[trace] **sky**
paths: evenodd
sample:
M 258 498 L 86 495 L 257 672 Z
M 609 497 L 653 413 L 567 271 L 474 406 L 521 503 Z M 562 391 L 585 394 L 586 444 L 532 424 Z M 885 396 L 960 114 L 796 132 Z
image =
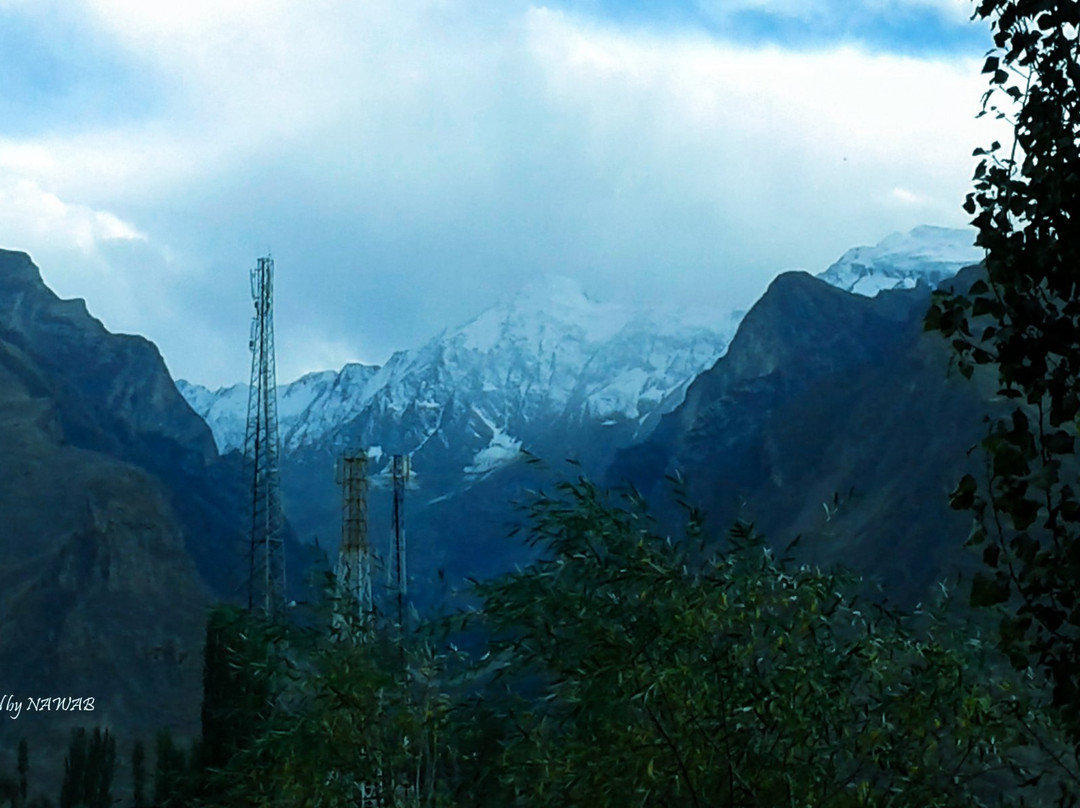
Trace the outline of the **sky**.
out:
M 566 275 L 600 301 L 747 308 L 782 269 L 823 270 L 846 250 L 922 224 L 963 227 L 975 147 L 1001 136 L 977 113 L 986 82 L 979 70 L 992 43 L 985 23 L 971 21 L 969 0 L 564 0 L 541 6 L 517 0 L 0 0 L 0 248 L 28 251 L 57 295 L 81 298 L 111 331 L 142 334 L 156 342 L 174 376 L 214 387 L 249 377 L 250 268 L 268 252 L 274 259 L 278 382 L 354 360 L 376 364 L 472 317 L 544 273 Z

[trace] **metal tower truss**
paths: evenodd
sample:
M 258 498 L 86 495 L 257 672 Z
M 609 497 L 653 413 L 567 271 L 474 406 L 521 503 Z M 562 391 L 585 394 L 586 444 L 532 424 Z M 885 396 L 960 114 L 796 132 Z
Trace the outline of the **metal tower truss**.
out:
M 362 624 L 367 622 L 373 613 L 371 559 L 368 535 L 367 502 L 368 481 L 367 474 L 367 453 L 362 450 L 350 450 L 339 457 L 336 469 L 336 481 L 342 488 L 342 530 L 336 574 L 338 584 L 349 606 L 355 609 Z
M 390 588 L 394 591 L 396 598 L 398 627 L 400 631 L 405 631 L 405 606 L 407 594 L 407 559 L 404 520 L 404 494 L 410 474 L 410 457 L 393 454 L 391 464 L 393 487 L 392 533 L 392 545 L 389 564 L 387 569 Z
M 244 446 L 244 454 L 251 477 L 251 523 L 248 552 L 249 567 L 247 592 L 249 609 L 261 609 L 268 614 L 275 612 L 285 603 L 285 564 L 283 548 L 283 519 L 279 489 L 279 441 L 273 318 L 273 259 L 259 258 L 250 276 L 255 313 L 252 322 L 249 346 L 252 354 L 251 374 Z

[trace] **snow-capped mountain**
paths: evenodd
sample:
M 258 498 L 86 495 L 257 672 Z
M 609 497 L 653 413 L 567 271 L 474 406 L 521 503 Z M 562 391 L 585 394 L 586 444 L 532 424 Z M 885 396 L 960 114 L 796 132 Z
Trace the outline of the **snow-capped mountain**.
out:
M 348 413 L 341 406 L 346 402 L 364 400 L 371 395 L 368 384 L 380 368 L 351 362 L 340 371 L 326 370 L 307 374 L 291 383 L 279 386 L 278 395 L 279 432 L 285 447 L 293 446 L 321 435 Z M 191 406 L 211 427 L 219 452 L 223 454 L 243 447 L 249 394 L 249 385 L 238 384 L 212 391 L 201 385 L 191 383 L 181 379 L 175 385 Z
M 459 328 L 445 330 L 417 349 L 395 353 L 383 367 L 349 363 L 340 371 L 319 371 L 279 387 L 279 425 L 285 455 L 331 442 L 336 446 L 393 444 L 393 451 L 416 453 L 451 422 L 449 416 L 464 418 L 468 455 L 458 469 L 478 474 L 515 455 L 523 440 L 530 444 L 540 423 L 575 427 L 590 423 L 619 430 L 625 440 L 644 439 L 662 415 L 681 403 L 687 384 L 724 354 L 743 312 L 703 313 L 648 311 L 592 300 L 573 279 L 550 275 L 526 286 L 518 295 L 487 310 Z M 982 258 L 970 231 L 921 225 L 909 232 L 890 235 L 875 246 L 855 247 L 817 276 L 834 286 L 869 297 L 885 289 L 911 288 L 921 281 L 933 285 Z M 242 448 L 248 399 L 248 385 L 240 384 L 214 391 L 182 380 L 176 384 L 189 403 L 210 425 L 220 452 Z M 451 439 L 444 433 L 435 440 L 445 443 Z
M 525 450 L 554 465 L 573 457 L 591 477 L 602 475 L 620 450 L 652 436 L 663 416 L 683 404 L 689 386 L 725 354 L 745 313 L 719 310 L 692 317 L 688 312 L 647 311 L 591 299 L 575 281 L 552 276 L 535 282 L 461 326 L 444 330 L 416 349 L 397 352 L 381 367 L 350 364 L 340 371 L 315 372 L 279 388 L 279 419 L 282 441 L 282 491 L 290 520 L 301 537 L 319 537 L 330 549 L 340 528 L 341 493 L 334 483 L 334 464 L 344 449 L 366 448 L 372 489 L 370 519 L 373 532 L 386 534 L 388 520 L 386 491 L 390 455 L 412 455 L 409 514 L 412 557 L 430 573 L 442 565 L 466 575 L 503 566 L 522 549 L 505 541 L 515 495 L 545 485 L 542 471 L 521 462 Z M 968 232 L 923 227 L 847 253 L 818 277 L 830 285 L 870 297 L 882 290 L 933 283 L 980 259 Z M 247 406 L 247 386 L 239 385 L 214 392 L 180 381 L 179 390 L 210 425 L 222 452 L 242 446 Z M 805 300 L 798 295 L 779 295 L 789 307 L 776 325 L 779 334 L 798 329 Z M 731 367 L 749 361 L 751 334 Z M 815 351 L 805 344 L 794 366 L 803 367 Z M 825 337 L 807 340 L 812 345 L 832 342 Z M 640 462 L 655 465 L 651 454 Z
M 857 247 L 848 251 L 835 263 L 817 276 L 828 283 L 850 292 L 872 297 L 882 290 L 912 288 L 920 281 L 933 286 L 954 275 L 963 267 L 979 263 L 984 255 L 982 249 L 974 246 L 974 232 L 969 229 L 952 229 L 923 225 L 905 233 L 893 233 L 874 246 Z
M 417 350 L 396 352 L 383 367 L 348 365 L 343 370 L 312 373 L 279 388 L 279 425 L 285 454 L 331 440 L 335 445 L 401 443 L 394 451 L 418 453 L 453 414 L 464 408 L 471 454 L 462 470 L 476 474 L 493 468 L 497 460 L 516 455 L 523 438 L 530 438 L 528 424 L 559 423 L 570 426 L 590 422 L 608 427 L 621 426 L 633 436 L 649 420 L 676 405 L 689 382 L 723 353 L 737 326 L 741 313 L 669 316 L 590 299 L 574 280 L 550 275 L 527 286 L 519 295 L 487 310 L 463 326 L 442 332 Z M 181 380 L 177 385 L 194 409 L 209 422 L 222 452 L 243 446 L 248 386 L 238 385 L 212 392 Z

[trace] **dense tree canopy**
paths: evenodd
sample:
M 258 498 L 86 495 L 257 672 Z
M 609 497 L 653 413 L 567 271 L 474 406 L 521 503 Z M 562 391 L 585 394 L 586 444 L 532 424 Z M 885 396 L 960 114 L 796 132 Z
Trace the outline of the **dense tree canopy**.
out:
M 924 806 L 1014 804 L 1019 794 L 1047 802 L 1068 775 L 1056 730 L 1041 711 L 1037 682 L 1000 664 L 981 636 L 947 621 L 946 600 L 933 609 L 906 616 L 860 600 L 854 578 L 778 561 L 749 525 L 737 525 L 724 542 L 711 541 L 694 511 L 678 541 L 658 534 L 640 501 L 617 502 L 581 479 L 533 503 L 531 539 L 543 551 L 541 561 L 479 587 L 480 608 L 453 621 L 451 638 L 420 631 L 399 646 L 387 635 L 329 617 L 284 633 L 238 614 L 229 632 L 247 649 L 259 631 L 272 631 L 256 663 L 272 710 L 255 709 L 247 739 L 197 787 L 186 787 L 183 804 L 232 805 L 357 805 L 367 796 L 393 805 Z

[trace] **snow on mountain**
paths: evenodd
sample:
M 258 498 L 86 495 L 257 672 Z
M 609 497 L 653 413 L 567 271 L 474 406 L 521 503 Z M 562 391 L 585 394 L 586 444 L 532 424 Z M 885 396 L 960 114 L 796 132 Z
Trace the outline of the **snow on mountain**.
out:
M 515 296 L 489 308 L 461 327 L 444 330 L 419 348 L 395 353 L 382 367 L 348 364 L 340 371 L 319 371 L 279 387 L 279 426 L 285 455 L 319 447 L 334 453 L 344 447 L 379 445 L 389 454 L 419 452 L 470 475 L 482 475 L 516 458 L 521 445 L 532 445 L 552 430 L 570 435 L 589 424 L 610 430 L 619 440 L 644 438 L 663 415 L 682 402 L 688 384 L 723 355 L 744 313 L 647 310 L 591 299 L 574 279 L 550 275 L 531 282 Z M 921 282 L 935 284 L 981 258 L 970 231 L 924 226 L 889 236 L 876 245 L 851 249 L 818 277 L 834 286 L 870 297 L 885 289 L 910 288 Z M 239 384 L 213 392 L 180 380 L 176 385 L 194 409 L 209 423 L 220 451 L 242 448 L 247 408 L 248 386 Z
M 399 444 L 392 451 L 419 452 L 445 424 L 448 429 L 452 409 L 462 420 L 471 455 L 464 467 L 469 474 L 482 474 L 514 458 L 532 422 L 579 424 L 588 419 L 637 428 L 649 417 L 676 406 L 690 381 L 725 352 L 742 312 L 687 316 L 647 312 L 619 304 L 595 302 L 571 279 L 554 276 L 532 282 L 516 296 L 492 307 L 458 329 L 447 329 L 416 350 L 396 352 L 382 368 L 350 364 L 340 372 L 316 372 L 279 388 L 279 427 L 285 453 L 330 441 L 335 445 Z M 209 422 L 221 452 L 242 446 L 247 403 L 247 385 L 238 385 L 213 392 L 181 380 L 177 386 L 195 410 Z M 376 433 L 390 429 L 403 434 L 394 442 Z
M 350 363 L 339 372 L 331 370 L 309 373 L 294 382 L 278 386 L 278 423 L 283 449 L 313 436 L 319 436 L 334 426 L 341 415 L 340 402 L 369 396 L 366 386 L 379 367 Z M 243 448 L 250 386 L 239 384 L 211 391 L 203 386 L 177 379 L 177 388 L 192 407 L 210 426 L 220 453 Z
M 195 412 L 201 416 L 210 427 L 219 453 L 224 454 L 231 449 L 242 448 L 245 435 L 246 415 L 248 403 L 248 384 L 237 384 L 212 391 L 201 385 L 191 383 L 179 378 L 175 383 L 178 390 Z
M 984 255 L 982 249 L 974 246 L 974 232 L 968 229 L 952 229 L 923 225 L 905 233 L 893 233 L 874 246 L 857 247 L 848 251 L 835 263 L 817 276 L 834 286 L 859 294 L 872 297 L 882 290 L 912 288 L 921 281 L 933 286 L 954 275 L 963 267 L 979 263 Z
M 552 276 L 531 283 L 515 297 L 494 306 L 459 328 L 445 331 L 416 350 L 396 353 L 379 371 L 369 386 L 374 392 L 354 420 L 344 419 L 335 443 L 387 443 L 386 432 L 398 432 L 397 451 L 435 455 L 470 474 L 482 474 L 517 457 L 519 447 L 543 438 L 551 430 L 566 432 L 598 420 L 614 421 L 633 432 L 658 408 L 675 406 L 689 382 L 723 353 L 737 325 L 737 316 L 725 312 L 712 315 L 712 326 L 690 325 L 687 318 L 661 317 L 619 304 L 597 302 L 589 298 L 575 281 Z

